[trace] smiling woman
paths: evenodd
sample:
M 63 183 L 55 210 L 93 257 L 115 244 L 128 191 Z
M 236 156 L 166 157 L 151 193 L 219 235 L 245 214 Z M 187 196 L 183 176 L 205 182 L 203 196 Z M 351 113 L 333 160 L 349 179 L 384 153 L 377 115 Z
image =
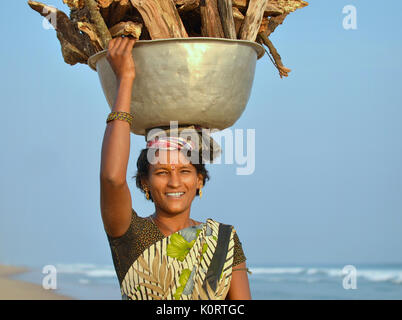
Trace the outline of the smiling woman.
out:
M 163 136 L 152 136 L 147 142 L 147 147 L 141 151 L 137 164 L 136 184 L 155 205 L 155 212 L 147 218 L 139 217 L 132 207 L 131 194 L 126 181 L 127 165 L 129 159 L 131 114 L 129 112 L 132 86 L 135 76 L 134 62 L 131 54 L 134 41 L 120 38 L 110 40 L 108 59 L 116 75 L 119 84 L 117 98 L 113 109 L 107 120 L 107 125 L 103 142 L 100 178 L 101 184 L 101 209 L 104 226 L 110 245 L 114 264 L 118 277 L 123 299 L 137 300 L 162 299 L 251 299 L 246 269 L 245 258 L 240 241 L 233 226 L 220 223 L 210 219 L 203 223 L 190 218 L 191 205 L 196 196 L 202 196 L 202 189 L 209 176 L 202 159 L 205 152 L 212 154 L 214 150 L 202 150 L 203 143 L 197 144 L 171 132 Z M 188 152 L 192 155 L 189 161 Z

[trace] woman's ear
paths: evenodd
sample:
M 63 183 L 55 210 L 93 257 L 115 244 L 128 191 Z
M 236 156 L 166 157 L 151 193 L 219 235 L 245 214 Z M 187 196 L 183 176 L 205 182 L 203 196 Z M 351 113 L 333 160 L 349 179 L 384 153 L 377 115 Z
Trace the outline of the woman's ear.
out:
M 200 172 L 197 176 L 198 180 L 197 178 L 198 181 L 197 182 L 198 188 L 202 188 L 203 186 L 203 178 L 204 178 L 202 174 Z
M 141 179 L 141 185 L 143 188 L 144 190 L 144 186 L 147 186 L 149 190 L 149 183 L 146 178 L 142 178 L 144 179 Z

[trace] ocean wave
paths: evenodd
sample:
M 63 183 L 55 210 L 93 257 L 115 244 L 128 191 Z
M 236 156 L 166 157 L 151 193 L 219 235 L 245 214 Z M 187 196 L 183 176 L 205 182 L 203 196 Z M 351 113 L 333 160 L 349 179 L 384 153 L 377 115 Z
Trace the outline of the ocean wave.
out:
M 387 270 L 379 270 L 369 269 L 367 270 L 357 270 L 357 277 L 361 277 L 373 282 L 391 282 L 397 284 L 402 284 L 402 270 L 391 270 L 393 269 Z
M 308 268 L 302 267 L 260 267 L 256 268 L 250 268 L 250 270 L 254 275 L 267 276 L 267 280 L 279 282 L 280 281 L 287 281 L 290 279 L 311 282 L 316 282 L 345 277 L 346 273 L 343 272 L 343 268 L 320 268 L 312 267 Z M 372 282 L 388 282 L 400 285 L 402 285 L 402 269 L 386 269 L 360 268 L 356 268 L 356 275 L 357 279 L 363 279 Z
M 106 265 L 102 266 L 93 264 L 83 264 L 79 263 L 77 264 L 58 264 L 55 266 L 58 273 L 63 274 L 73 274 L 86 276 L 92 278 L 112 278 L 116 277 L 116 273 L 114 267 L 110 265 Z
M 273 268 L 266 268 L 262 267 L 264 268 L 249 268 L 252 273 L 255 274 L 300 274 L 305 272 L 305 269 L 303 268 L 297 267 L 293 267 Z
M 252 273 L 251 277 L 254 275 L 258 277 L 263 277 L 269 281 L 281 282 L 282 281 L 297 280 L 314 283 L 312 282 L 327 281 L 333 279 L 342 279 L 347 275 L 343 272 L 343 268 L 313 267 L 248 267 Z M 60 264 L 56 265 L 57 272 L 63 274 L 74 274 L 78 276 L 82 279 L 89 278 L 116 278 L 116 274 L 113 265 L 101 265 L 78 263 L 76 264 Z M 356 267 L 356 272 L 357 280 L 362 279 L 372 282 L 385 282 L 402 285 L 402 269 L 378 268 L 360 268 Z

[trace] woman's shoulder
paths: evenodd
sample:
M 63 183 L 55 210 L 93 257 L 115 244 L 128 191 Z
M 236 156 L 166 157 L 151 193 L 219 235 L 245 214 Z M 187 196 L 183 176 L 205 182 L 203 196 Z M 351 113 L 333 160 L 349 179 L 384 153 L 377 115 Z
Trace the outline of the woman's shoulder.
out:
M 124 240 L 128 239 L 135 238 L 143 234 L 155 233 L 155 231 L 153 227 L 153 223 L 149 219 L 149 217 L 142 217 L 138 215 L 136 211 L 132 208 L 131 209 L 131 219 L 130 224 L 127 230 L 122 236 L 116 237 L 112 237 L 108 236 L 108 239 L 116 243 L 118 243 Z M 154 232 L 149 232 L 149 231 L 153 231 Z

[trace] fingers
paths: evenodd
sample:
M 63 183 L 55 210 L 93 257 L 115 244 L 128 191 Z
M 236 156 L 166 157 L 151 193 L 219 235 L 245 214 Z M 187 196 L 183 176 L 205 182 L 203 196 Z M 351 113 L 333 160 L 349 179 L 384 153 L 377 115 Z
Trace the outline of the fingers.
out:
M 131 53 L 134 45 L 136 41 L 136 39 L 135 38 L 131 38 L 127 37 L 124 39 L 128 41 L 123 41 L 121 45 L 124 46 L 123 52 Z
M 119 39 L 123 39 L 118 43 L 118 47 L 116 49 L 116 54 L 121 55 L 123 55 L 131 53 L 131 50 L 133 45 L 133 41 L 127 37 L 122 37 Z
M 108 46 L 108 53 L 107 55 L 108 59 L 112 57 L 117 56 L 131 55 L 132 53 L 132 49 L 137 40 L 135 38 L 129 37 L 117 37 L 110 40 Z

